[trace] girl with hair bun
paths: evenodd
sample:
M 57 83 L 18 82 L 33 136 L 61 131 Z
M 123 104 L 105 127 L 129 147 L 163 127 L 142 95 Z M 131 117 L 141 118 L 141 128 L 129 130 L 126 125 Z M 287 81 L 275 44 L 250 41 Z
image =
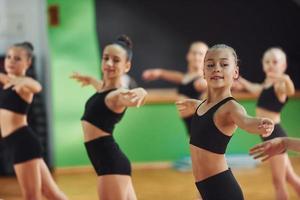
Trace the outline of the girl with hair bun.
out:
M 129 71 L 131 67 L 131 60 L 133 55 L 132 50 L 132 44 L 130 39 L 126 36 L 122 35 L 115 41 L 105 46 L 103 51 L 101 71 L 102 69 L 102 80 L 96 80 L 95 78 L 77 73 L 72 74 L 71 78 L 76 80 L 83 86 L 89 85 L 95 88 L 96 93 L 90 97 L 85 106 L 85 110 L 81 120 L 84 136 L 85 147 L 90 160 L 98 176 L 98 186 L 97 188 L 99 199 L 104 200 L 136 200 L 136 195 L 132 184 L 131 175 L 131 163 L 115 141 L 113 135 L 113 131 L 115 126 L 122 118 L 125 112 L 128 107 L 140 107 L 144 102 L 145 97 L 147 93 L 143 88 L 125 89 L 121 87 L 121 77 Z

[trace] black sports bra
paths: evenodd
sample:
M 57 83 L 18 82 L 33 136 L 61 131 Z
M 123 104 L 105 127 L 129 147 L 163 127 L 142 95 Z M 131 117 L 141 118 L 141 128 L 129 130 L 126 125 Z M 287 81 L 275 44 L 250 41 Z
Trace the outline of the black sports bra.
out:
M 199 99 L 200 95 L 201 95 L 200 92 L 199 92 L 195 89 L 194 84 L 197 79 L 197 78 L 190 80 L 189 82 L 184 84 L 183 83 L 179 85 L 178 84 L 177 91 L 178 93 L 186 96 L 193 99 Z
M 86 103 L 84 113 L 81 119 L 82 120 L 89 122 L 100 129 L 104 131 L 112 134 L 115 126 L 122 118 L 125 112 L 125 111 L 121 113 L 116 113 L 111 110 L 106 106 L 105 101 L 105 97 L 112 91 L 116 89 L 112 89 L 102 92 L 96 92 L 94 95 L 90 97 Z
M 215 113 L 218 109 L 219 108 L 227 102 L 231 100 L 237 101 L 232 97 L 227 97 L 209 109 L 207 112 L 200 116 L 197 113 L 197 112 L 199 108 L 206 100 L 203 101 L 198 107 L 193 117 L 191 127 L 191 131 L 190 144 L 194 145 L 195 146 L 209 151 L 215 153 L 220 154 L 224 154 L 226 150 L 228 144 L 232 136 L 228 136 L 221 132 L 216 126 L 213 119 Z
M 28 112 L 30 107 L 30 104 L 21 98 L 12 88 L 13 87 L 10 87 L 6 89 L 1 89 L 0 94 L 0 108 L 15 112 L 16 113 L 21 114 L 25 114 L 25 116 Z
M 279 101 L 277 96 L 276 95 L 274 88 L 274 86 L 272 86 L 266 89 L 263 89 L 258 99 L 257 104 L 258 107 L 263 108 L 267 110 L 275 112 L 280 113 L 280 112 L 288 100 L 288 99 L 283 103 Z

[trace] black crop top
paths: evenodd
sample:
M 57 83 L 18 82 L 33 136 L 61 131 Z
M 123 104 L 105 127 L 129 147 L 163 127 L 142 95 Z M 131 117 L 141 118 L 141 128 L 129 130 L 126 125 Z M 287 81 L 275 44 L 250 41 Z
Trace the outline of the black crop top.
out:
M 266 89 L 263 89 L 258 99 L 257 104 L 258 107 L 263 108 L 267 110 L 275 112 L 280 113 L 280 112 L 286 103 L 288 99 L 283 103 L 279 101 L 277 96 L 276 95 L 274 88 L 274 86 L 272 86 Z
M 24 100 L 10 87 L 10 88 L 0 90 L 0 108 L 15 112 L 16 113 L 20 114 L 24 114 L 26 115 L 28 113 L 30 106 L 31 105 Z
M 183 84 L 178 85 L 177 90 L 178 93 L 186 96 L 193 99 L 199 99 L 200 95 L 200 92 L 199 92 L 195 89 L 194 84 L 197 79 L 196 77 L 196 79 L 192 79 L 192 80 L 185 84 L 181 83 Z
M 84 113 L 81 119 L 82 120 L 89 122 L 100 129 L 104 131 L 112 134 L 115 126 L 122 118 L 125 112 L 125 111 L 121 113 L 116 113 L 111 110 L 106 106 L 105 101 L 105 99 L 106 95 L 115 89 L 111 89 L 113 90 L 109 90 L 102 92 L 97 92 L 92 96 L 90 97 L 86 103 Z
M 228 136 L 221 132 L 216 126 L 213 119 L 215 113 L 218 109 L 219 108 L 227 102 L 231 100 L 236 100 L 232 97 L 227 97 L 209 109 L 207 112 L 200 116 L 197 113 L 197 112 L 199 108 L 206 100 L 201 103 L 196 110 L 196 111 L 193 117 L 191 127 L 191 131 L 190 144 L 194 145 L 195 146 L 209 151 L 215 153 L 220 154 L 224 154 L 226 150 L 228 144 L 232 136 Z

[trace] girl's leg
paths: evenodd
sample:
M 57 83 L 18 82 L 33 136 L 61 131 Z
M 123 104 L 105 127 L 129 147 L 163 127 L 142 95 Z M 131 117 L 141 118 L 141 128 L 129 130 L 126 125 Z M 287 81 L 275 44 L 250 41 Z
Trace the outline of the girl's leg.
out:
M 52 200 L 66 200 L 68 199 L 64 193 L 59 189 L 52 176 L 49 170 L 44 161 L 45 160 L 40 160 L 40 168 L 42 184 L 42 193 L 47 199 Z
M 41 200 L 42 198 L 41 190 L 42 186 L 41 182 L 40 163 L 41 159 L 39 158 L 40 159 L 35 159 L 27 161 L 22 163 L 16 164 L 14 166 L 15 171 L 19 184 L 21 188 L 22 195 L 24 199 L 25 200 Z
M 291 164 L 291 162 L 287 155 L 286 154 L 287 159 L 286 174 L 286 178 L 288 182 L 289 183 L 290 183 L 297 193 L 300 198 L 300 179 L 299 177 L 295 172 Z
M 105 175 L 101 176 L 98 176 L 98 191 L 99 199 L 104 200 L 128 200 L 128 192 L 131 180 L 131 177 L 126 175 Z
M 276 199 L 279 200 L 287 200 L 288 198 L 288 194 L 286 186 L 286 174 L 287 158 L 285 154 L 282 154 L 272 157 L 270 160 L 271 169 L 273 182 L 275 189 L 276 195 Z

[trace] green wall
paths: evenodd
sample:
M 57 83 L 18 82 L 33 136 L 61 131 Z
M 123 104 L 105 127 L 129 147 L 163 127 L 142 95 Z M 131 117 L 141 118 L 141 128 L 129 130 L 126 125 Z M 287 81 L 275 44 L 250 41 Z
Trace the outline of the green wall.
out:
M 83 111 L 84 104 L 87 99 L 94 91 L 90 88 L 86 88 L 82 89 L 78 84 L 68 78 L 72 71 L 78 71 L 98 77 L 100 64 L 99 57 L 99 52 L 96 35 L 94 13 L 94 4 L 93 0 L 48 0 L 49 5 L 58 5 L 60 9 L 60 25 L 57 27 L 49 27 L 49 38 L 52 67 L 52 84 L 53 104 L 54 114 L 53 119 L 54 133 L 54 153 L 56 166 L 66 166 L 85 165 L 89 164 L 84 147 L 82 132 L 80 125 L 80 118 Z M 188 154 L 188 141 L 183 124 L 177 114 L 175 106 L 171 104 L 164 104 L 160 105 L 147 105 L 141 108 L 129 108 L 122 121 L 117 127 L 115 133 L 115 137 L 121 147 L 133 162 L 148 162 L 174 160 Z M 300 101 L 291 100 L 284 110 L 283 115 L 283 124 L 290 134 L 290 136 L 300 136 L 300 126 L 296 123 L 300 120 L 297 119 L 300 108 Z M 247 134 L 242 131 L 238 130 L 229 145 L 228 153 L 247 153 L 249 148 L 254 144 L 260 141 L 258 136 Z M 255 103 L 252 101 L 241 101 L 250 114 L 254 114 Z

